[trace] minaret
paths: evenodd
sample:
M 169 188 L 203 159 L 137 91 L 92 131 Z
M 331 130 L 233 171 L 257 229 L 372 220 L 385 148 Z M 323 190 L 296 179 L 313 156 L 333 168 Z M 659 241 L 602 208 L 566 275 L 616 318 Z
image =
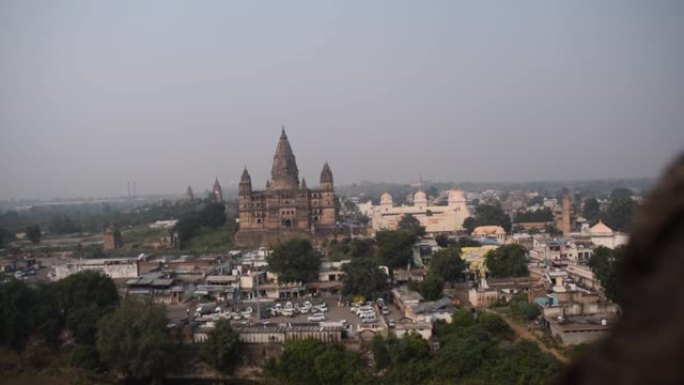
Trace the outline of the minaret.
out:
M 218 178 L 216 178 L 215 181 L 212 192 L 214 200 L 217 203 L 223 203 L 223 200 L 222 189 L 219 183 Z
M 297 189 L 299 185 L 298 169 L 296 163 L 295 157 L 283 126 L 274 157 L 271 175 L 271 189 L 279 190 L 284 189 Z
M 190 185 L 188 185 L 186 192 L 186 199 L 190 201 L 193 201 L 194 199 L 194 194 L 192 189 Z

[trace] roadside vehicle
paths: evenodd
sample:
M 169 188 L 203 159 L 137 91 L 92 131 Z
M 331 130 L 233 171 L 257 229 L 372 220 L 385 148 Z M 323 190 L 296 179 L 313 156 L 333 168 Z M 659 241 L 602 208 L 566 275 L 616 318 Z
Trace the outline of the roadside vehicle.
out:
M 394 328 L 396 326 L 396 322 L 391 318 L 389 318 L 388 317 L 387 322 L 389 328 Z
M 290 317 L 294 316 L 294 309 L 292 308 L 285 308 L 281 311 L 281 315 L 286 317 Z
M 374 313 L 372 314 L 368 314 L 361 317 L 361 322 L 364 323 L 373 323 L 377 322 L 377 319 Z
M 382 315 L 388 315 L 390 314 L 389 310 L 387 306 L 383 306 L 382 309 Z
M 308 316 L 307 320 L 310 321 L 314 322 L 325 321 L 325 315 L 322 313 L 318 313 Z
M 375 311 L 373 307 L 371 306 L 361 306 L 363 307 L 359 307 L 356 311 L 356 314 L 359 315 L 362 313 L 369 312 L 373 312 Z
M 300 313 L 305 314 L 309 313 L 312 309 L 312 308 L 313 307 L 304 305 L 304 306 L 299 309 Z
M 320 311 L 321 312 L 327 312 L 329 310 L 327 306 L 327 304 L 323 303 L 322 304 L 315 306 L 314 309 L 316 309 Z

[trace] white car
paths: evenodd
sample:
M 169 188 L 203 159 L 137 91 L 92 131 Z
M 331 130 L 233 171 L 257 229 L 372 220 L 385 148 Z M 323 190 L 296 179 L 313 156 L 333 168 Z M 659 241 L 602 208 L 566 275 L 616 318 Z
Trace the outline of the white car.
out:
M 325 315 L 322 313 L 317 313 L 310 316 L 308 316 L 307 320 L 310 321 L 316 322 L 325 321 Z
M 299 309 L 300 313 L 304 314 L 309 313 L 312 309 L 312 307 L 310 306 L 304 306 Z
M 325 303 L 323 303 L 313 307 L 316 309 L 319 309 L 321 313 L 322 312 L 327 312 L 328 310 L 327 304 Z
M 295 310 L 286 308 L 282 310 L 281 313 L 282 316 L 290 317 L 294 316 L 294 311 Z

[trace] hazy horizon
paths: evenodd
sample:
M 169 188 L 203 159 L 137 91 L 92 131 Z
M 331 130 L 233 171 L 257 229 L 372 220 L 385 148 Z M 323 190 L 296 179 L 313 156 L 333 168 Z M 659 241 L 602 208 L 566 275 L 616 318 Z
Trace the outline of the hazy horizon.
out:
M 317 185 L 322 165 L 329 160 L 337 185 L 368 181 L 402 183 L 422 177 L 432 181 L 475 182 L 655 178 L 684 147 L 684 82 L 681 70 L 684 66 L 684 4 L 676 1 L 614 1 L 461 3 L 345 2 L 341 4 L 318 2 L 278 3 L 178 2 L 3 1 L 0 10 L 0 199 L 115 196 L 126 195 L 127 181 L 135 181 L 138 195 L 183 193 L 189 184 L 199 194 L 217 178 L 226 188 L 238 180 L 244 166 L 249 169 L 255 190 L 265 187 L 281 126 L 285 125 L 301 174 L 310 186 Z

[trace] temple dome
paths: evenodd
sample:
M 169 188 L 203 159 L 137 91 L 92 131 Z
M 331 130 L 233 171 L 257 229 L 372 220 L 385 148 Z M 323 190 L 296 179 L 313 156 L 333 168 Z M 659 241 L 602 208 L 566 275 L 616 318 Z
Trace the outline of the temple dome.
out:
M 380 204 L 387 204 L 391 205 L 392 203 L 392 196 L 387 192 L 386 192 L 382 194 L 380 200 Z

